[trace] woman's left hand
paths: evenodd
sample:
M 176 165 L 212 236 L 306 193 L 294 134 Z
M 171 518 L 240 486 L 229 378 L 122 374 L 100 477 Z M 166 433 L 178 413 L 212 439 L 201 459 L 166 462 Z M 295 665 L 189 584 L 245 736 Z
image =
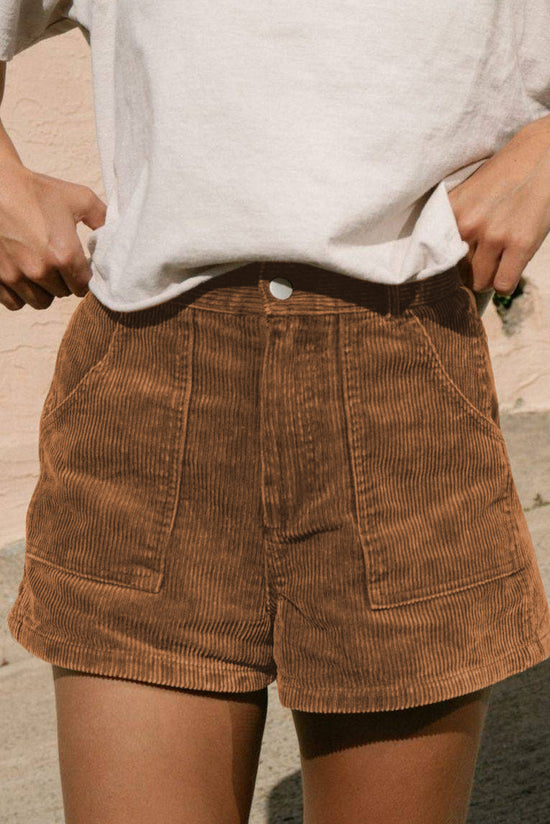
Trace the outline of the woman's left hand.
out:
M 526 125 L 499 151 L 491 157 L 468 178 L 448 193 L 462 239 L 470 244 L 470 252 L 457 264 L 464 282 L 476 293 L 494 289 L 498 294 L 509 295 L 514 292 L 525 266 L 539 248 L 550 231 L 550 115 Z

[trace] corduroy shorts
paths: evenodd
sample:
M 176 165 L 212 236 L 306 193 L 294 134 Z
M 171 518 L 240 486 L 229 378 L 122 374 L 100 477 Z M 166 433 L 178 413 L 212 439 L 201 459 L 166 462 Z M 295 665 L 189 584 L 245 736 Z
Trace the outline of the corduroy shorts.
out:
M 423 280 L 396 285 L 367 282 L 309 265 L 270 261 L 250 264 L 209 280 L 162 304 L 133 312 L 113 312 L 90 292 L 80 301 L 64 333 L 39 425 L 40 474 L 27 510 L 25 571 L 7 621 L 12 635 L 31 653 L 61 666 L 154 684 L 213 691 L 256 691 L 275 680 L 282 705 L 315 713 L 395 710 L 442 700 L 482 688 L 535 665 L 550 656 L 550 614 L 532 541 L 515 485 L 503 436 L 486 332 L 473 295 L 454 268 Z

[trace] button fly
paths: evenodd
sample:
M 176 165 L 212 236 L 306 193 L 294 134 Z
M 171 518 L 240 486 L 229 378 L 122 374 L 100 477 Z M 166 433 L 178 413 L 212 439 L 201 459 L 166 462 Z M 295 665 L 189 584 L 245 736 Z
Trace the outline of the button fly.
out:
M 292 294 L 293 290 L 292 284 L 285 278 L 279 277 L 272 279 L 269 285 L 270 291 L 274 297 L 283 300 L 287 299 Z

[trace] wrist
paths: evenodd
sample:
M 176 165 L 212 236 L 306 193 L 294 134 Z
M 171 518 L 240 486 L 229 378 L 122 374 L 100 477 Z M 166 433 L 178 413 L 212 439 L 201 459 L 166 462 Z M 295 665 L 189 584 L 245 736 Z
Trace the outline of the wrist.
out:
M 525 125 L 516 133 L 515 137 L 519 140 L 525 139 L 529 140 L 533 139 L 542 141 L 544 144 L 546 141 L 550 149 L 550 114 L 530 122 Z

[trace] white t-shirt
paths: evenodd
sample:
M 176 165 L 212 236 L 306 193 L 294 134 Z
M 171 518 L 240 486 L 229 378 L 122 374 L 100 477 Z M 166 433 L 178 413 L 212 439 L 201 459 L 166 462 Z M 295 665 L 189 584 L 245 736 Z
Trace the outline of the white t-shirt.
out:
M 550 113 L 550 2 L 546 0 L 398 0 L 181 0 L 0 0 L 0 59 L 6 61 L 39 40 L 79 26 L 90 46 L 98 143 L 108 207 L 106 221 L 88 240 L 92 273 L 89 289 L 112 310 L 131 311 L 159 304 L 215 276 L 257 260 L 300 261 L 358 278 L 390 284 L 432 276 L 449 268 L 467 254 L 447 193 L 471 174 L 525 125 Z

